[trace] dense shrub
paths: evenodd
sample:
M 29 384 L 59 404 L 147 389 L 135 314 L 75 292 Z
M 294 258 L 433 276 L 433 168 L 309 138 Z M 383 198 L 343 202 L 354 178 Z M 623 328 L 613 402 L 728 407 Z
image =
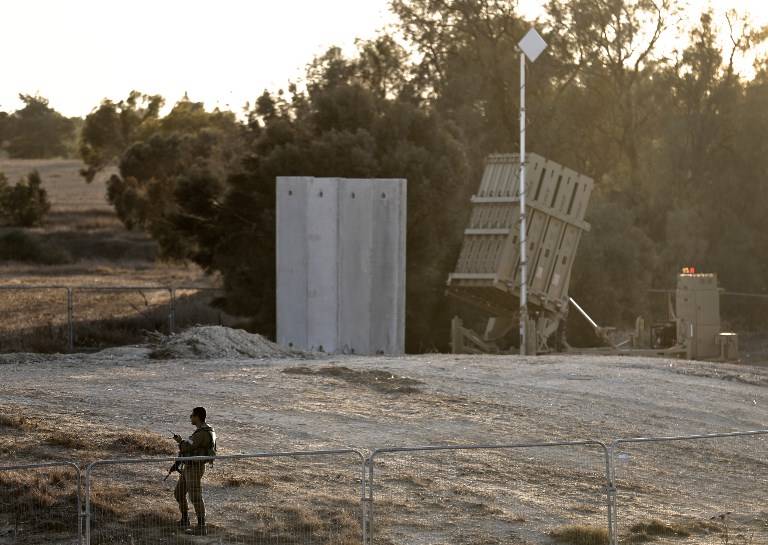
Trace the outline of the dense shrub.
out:
M 6 225 L 17 227 L 29 227 L 38 226 L 42 224 L 46 215 L 50 210 L 51 205 L 46 191 L 42 186 L 42 180 L 36 169 L 11 187 L 4 175 L 0 172 L 0 217 Z

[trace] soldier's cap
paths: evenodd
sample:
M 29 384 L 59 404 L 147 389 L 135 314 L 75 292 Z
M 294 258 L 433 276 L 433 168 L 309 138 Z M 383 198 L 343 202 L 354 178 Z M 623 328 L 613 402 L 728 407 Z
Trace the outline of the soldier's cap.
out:
M 198 416 L 201 420 L 205 421 L 206 419 L 206 409 L 203 407 L 194 407 L 192 411 L 192 416 Z

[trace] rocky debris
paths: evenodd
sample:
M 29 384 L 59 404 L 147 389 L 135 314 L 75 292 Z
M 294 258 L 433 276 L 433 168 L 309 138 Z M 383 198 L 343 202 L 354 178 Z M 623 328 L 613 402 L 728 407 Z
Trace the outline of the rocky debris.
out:
M 308 354 L 284 348 L 260 335 L 247 332 L 240 329 L 235 329 L 219 326 L 201 326 L 188 329 L 180 333 L 167 336 L 158 334 L 152 336 L 149 357 L 155 359 L 249 359 L 298 358 L 309 357 Z

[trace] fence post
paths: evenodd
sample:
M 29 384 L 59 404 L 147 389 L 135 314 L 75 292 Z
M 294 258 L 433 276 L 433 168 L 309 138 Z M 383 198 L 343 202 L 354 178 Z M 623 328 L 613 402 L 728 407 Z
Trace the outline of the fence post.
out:
M 94 463 L 92 463 L 86 467 L 85 488 L 85 511 L 84 515 L 85 525 L 85 545 L 90 545 L 91 541 L 91 507 L 90 503 L 91 497 L 91 473 Z
M 364 476 L 362 505 L 363 527 L 363 545 L 370 545 L 373 543 L 374 521 L 374 496 L 373 492 L 374 482 L 374 459 L 376 452 L 375 449 L 372 454 L 364 461 Z
M 173 334 L 175 330 L 176 312 L 176 288 L 170 288 L 169 291 L 170 296 L 169 305 L 169 315 L 168 319 L 169 323 L 169 334 Z
M 67 292 L 67 346 L 68 352 L 74 352 L 74 318 L 73 316 L 74 312 L 73 289 L 70 287 L 66 288 Z
M 84 545 L 83 525 L 84 517 L 82 502 L 83 489 L 82 488 L 82 470 L 79 463 L 77 465 L 77 506 L 78 528 L 78 541 L 79 545 Z
M 615 480 L 614 457 L 614 450 L 615 442 L 613 442 L 606 448 L 606 464 L 607 462 L 606 473 L 607 479 L 606 486 L 608 523 L 609 541 L 610 545 L 618 545 L 618 531 L 616 515 L 617 505 L 617 492 Z

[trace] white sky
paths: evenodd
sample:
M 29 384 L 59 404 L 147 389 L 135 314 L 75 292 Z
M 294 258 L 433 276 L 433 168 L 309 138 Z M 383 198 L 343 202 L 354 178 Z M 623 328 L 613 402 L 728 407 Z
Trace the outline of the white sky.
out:
M 251 101 L 265 89 L 275 90 L 302 76 L 304 68 L 313 56 L 336 44 L 351 52 L 356 37 L 369 38 L 395 18 L 387 10 L 387 0 L 133 0 L 125 3 L 112 0 L 0 0 L 0 110 L 10 111 L 19 107 L 18 92 L 47 96 L 54 108 L 69 116 L 84 116 L 105 97 L 120 100 L 132 89 L 161 94 L 172 104 L 187 91 L 193 100 L 203 100 L 208 107 L 219 106 L 239 111 L 245 101 Z M 719 14 L 729 7 L 752 13 L 755 26 L 768 25 L 768 0 L 684 0 L 692 6 L 686 10 L 696 20 L 702 6 L 711 3 Z M 538 11 L 544 0 L 520 0 L 522 10 L 530 15 Z

